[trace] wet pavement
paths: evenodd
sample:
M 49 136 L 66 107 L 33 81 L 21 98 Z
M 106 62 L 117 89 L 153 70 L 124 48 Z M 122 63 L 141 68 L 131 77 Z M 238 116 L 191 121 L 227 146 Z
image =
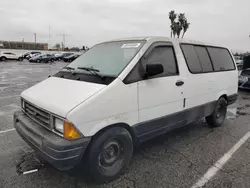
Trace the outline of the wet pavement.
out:
M 42 187 L 51 188 L 71 188 L 100 187 L 143 188 L 141 187 L 155 188 L 164 187 L 179 188 L 191 187 L 226 153 L 250 130 L 250 92 L 240 91 L 237 103 L 229 107 L 228 112 L 227 119 L 222 127 L 213 129 L 208 127 L 204 120 L 200 120 L 180 129 L 176 130 L 145 143 L 135 150 L 131 163 L 123 175 L 118 179 L 110 183 L 99 185 L 87 181 L 82 172 L 74 173 L 59 172 L 49 165 L 41 163 L 39 158 L 34 152 L 19 136 L 13 128 L 13 123 L 12 116 L 14 111 L 20 108 L 20 93 L 27 88 L 46 78 L 67 64 L 58 62 L 52 65 L 46 64 L 31 64 L 27 62 L 13 62 L 0 63 L 0 188 L 38 188 Z M 250 188 L 250 139 L 248 139 L 232 156 L 218 173 L 206 183 L 204 187 L 209 188 L 220 188 L 229 187 Z M 24 175 L 23 172 L 30 171 L 38 168 L 37 172 Z

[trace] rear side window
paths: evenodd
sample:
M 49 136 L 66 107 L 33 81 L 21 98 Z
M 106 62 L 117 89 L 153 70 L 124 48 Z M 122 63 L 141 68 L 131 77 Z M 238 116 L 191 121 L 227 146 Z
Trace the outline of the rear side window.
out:
M 228 50 L 223 48 L 207 47 L 209 48 L 207 48 L 210 55 L 211 59 L 212 60 L 215 71 L 219 71 L 234 70 L 235 68 L 235 66 L 232 58 Z
M 184 44 L 182 45 L 181 46 L 181 47 L 185 57 L 189 70 L 192 73 L 199 73 L 203 72 L 202 69 L 200 62 L 198 57 L 194 46 L 192 45 Z
M 199 59 L 200 63 L 202 67 L 203 72 L 212 72 L 213 70 L 212 64 L 208 53 L 205 47 L 199 46 L 195 46 L 195 50 Z
M 143 64 L 144 69 L 146 66 L 146 64 L 162 64 L 164 68 L 164 72 L 162 74 L 158 75 L 156 75 L 156 77 L 169 76 L 176 75 L 178 74 L 178 70 L 176 61 L 174 53 L 173 47 L 167 46 L 158 46 L 153 49 L 148 56 L 146 61 Z

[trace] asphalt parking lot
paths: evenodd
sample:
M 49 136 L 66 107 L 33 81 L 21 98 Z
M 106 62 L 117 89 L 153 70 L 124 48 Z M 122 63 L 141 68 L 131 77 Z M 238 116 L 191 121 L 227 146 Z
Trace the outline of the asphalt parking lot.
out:
M 60 172 L 46 164 L 42 165 L 31 148 L 22 140 L 13 128 L 13 122 L 12 117 L 14 111 L 19 109 L 20 103 L 19 96 L 22 91 L 53 74 L 67 64 L 59 62 L 52 64 L 31 64 L 25 61 L 21 62 L 10 61 L 8 62 L 0 62 L 0 188 L 40 188 L 44 187 L 49 188 L 75 188 L 96 187 L 143 188 L 143 187 L 154 188 L 166 187 L 177 188 L 196 187 L 193 185 L 203 185 L 199 182 L 206 182 L 204 187 L 209 188 L 229 188 L 233 187 L 242 188 L 250 188 L 250 139 L 246 136 L 250 130 L 250 92 L 240 91 L 237 103 L 229 107 L 228 112 L 227 119 L 222 127 L 214 129 L 209 128 L 206 123 L 202 120 L 193 123 L 186 127 L 174 131 L 145 143 L 135 150 L 131 164 L 124 174 L 117 180 L 107 184 L 99 185 L 86 181 L 84 176 L 80 173 L 72 173 Z M 21 174 L 28 170 L 38 169 L 38 171 L 30 174 Z M 243 137 L 244 142 L 241 142 Z

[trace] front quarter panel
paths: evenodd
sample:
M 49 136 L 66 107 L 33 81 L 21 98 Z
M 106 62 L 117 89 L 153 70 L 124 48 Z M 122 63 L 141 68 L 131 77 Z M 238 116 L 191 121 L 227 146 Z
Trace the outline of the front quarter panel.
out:
M 123 123 L 132 126 L 138 123 L 138 112 L 137 87 L 137 83 L 125 85 L 121 80 L 117 78 L 114 82 L 94 96 L 82 103 L 72 110 L 67 114 L 67 119 L 73 123 L 81 133 L 85 136 L 92 136 L 96 134 L 100 130 L 106 127 L 114 124 Z

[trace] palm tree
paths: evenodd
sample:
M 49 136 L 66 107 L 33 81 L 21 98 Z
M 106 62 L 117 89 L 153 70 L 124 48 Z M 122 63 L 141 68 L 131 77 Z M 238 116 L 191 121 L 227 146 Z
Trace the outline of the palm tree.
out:
M 181 26 L 183 26 L 185 21 L 187 20 L 185 16 L 185 13 L 180 13 L 178 17 L 178 21 L 180 22 Z
M 191 23 L 186 22 L 188 21 L 186 19 L 185 22 L 184 21 L 182 28 L 183 26 L 183 32 L 182 39 L 189 28 L 190 24 Z
M 172 25 L 173 30 L 172 28 L 174 39 L 177 34 L 177 29 L 178 27 L 177 22 L 173 22 L 173 27 Z
M 174 26 L 174 22 L 177 16 L 177 15 L 174 10 L 173 10 L 169 12 L 169 18 L 171 22 L 171 27 L 170 25 L 171 31 L 171 36 L 172 38 L 173 34 L 174 29 L 173 31 Z
M 180 22 L 177 22 L 176 25 L 176 33 L 178 38 L 180 38 L 180 35 L 182 30 L 182 26 Z

